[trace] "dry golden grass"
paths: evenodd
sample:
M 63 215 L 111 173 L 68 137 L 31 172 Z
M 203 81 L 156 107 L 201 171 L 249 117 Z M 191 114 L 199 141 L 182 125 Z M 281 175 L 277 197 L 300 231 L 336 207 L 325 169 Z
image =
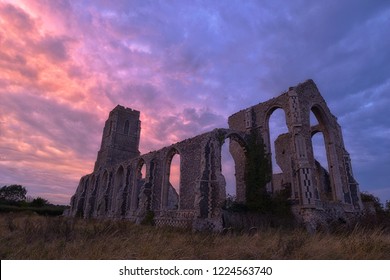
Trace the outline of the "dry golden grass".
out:
M 149 226 L 139 226 L 123 221 L 90 221 L 60 217 L 46 217 L 22 214 L 1 214 L 0 219 L 0 259 L 7 259 L 390 259 L 390 234 L 376 229 L 368 230 L 356 228 L 353 231 L 335 234 L 319 233 L 311 235 L 302 230 L 281 230 L 273 229 L 261 230 L 253 234 L 235 234 L 227 235 L 204 233 L 195 233 L 182 230 L 167 228 L 157 228 Z

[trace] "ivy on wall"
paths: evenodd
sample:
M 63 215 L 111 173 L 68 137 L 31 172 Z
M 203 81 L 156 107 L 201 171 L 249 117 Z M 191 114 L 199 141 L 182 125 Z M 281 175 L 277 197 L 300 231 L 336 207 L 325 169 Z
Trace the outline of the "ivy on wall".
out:
M 272 179 L 271 162 L 268 155 L 265 152 L 265 146 L 262 137 L 256 129 L 252 129 L 247 139 L 246 161 L 245 172 L 246 196 L 246 205 L 249 210 L 253 210 L 261 212 L 268 212 L 272 206 L 271 195 L 267 192 L 266 185 Z
M 255 212 L 263 214 L 269 214 L 281 217 L 291 217 L 291 206 L 288 200 L 291 195 L 291 189 L 284 189 L 276 193 L 269 193 L 266 188 L 272 177 L 271 160 L 269 156 L 266 152 L 264 142 L 262 137 L 256 129 L 252 129 L 246 138 L 246 147 L 245 154 L 246 158 L 245 167 L 245 173 L 244 177 L 246 188 L 246 199 L 245 203 L 235 201 L 235 197 L 228 197 L 223 208 L 231 212 L 239 212 L 244 213 Z

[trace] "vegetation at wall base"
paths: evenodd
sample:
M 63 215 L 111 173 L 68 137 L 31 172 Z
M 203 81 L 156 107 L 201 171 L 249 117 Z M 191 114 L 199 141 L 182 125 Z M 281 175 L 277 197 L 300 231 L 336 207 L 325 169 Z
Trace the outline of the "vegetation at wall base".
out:
M 247 138 L 246 156 L 245 173 L 244 177 L 246 188 L 246 203 L 237 202 L 234 197 L 228 197 L 223 208 L 224 214 L 224 226 L 239 229 L 255 227 L 266 224 L 273 225 L 276 227 L 286 225 L 290 228 L 294 222 L 294 220 L 289 201 L 290 195 L 290 190 L 286 189 L 276 193 L 272 194 L 268 192 L 266 187 L 272 177 L 271 161 L 265 151 L 264 141 L 256 129 L 252 129 Z
M 363 203 L 367 202 L 372 204 L 374 208 L 377 213 L 385 212 L 389 212 L 390 214 L 390 201 L 386 201 L 384 206 L 382 203 L 381 203 L 379 198 L 370 193 L 366 192 L 361 192 L 361 199 Z
M 146 213 L 145 217 L 144 218 L 141 222 L 141 225 L 148 225 L 153 226 L 154 224 L 154 212 L 150 210 L 149 209 Z

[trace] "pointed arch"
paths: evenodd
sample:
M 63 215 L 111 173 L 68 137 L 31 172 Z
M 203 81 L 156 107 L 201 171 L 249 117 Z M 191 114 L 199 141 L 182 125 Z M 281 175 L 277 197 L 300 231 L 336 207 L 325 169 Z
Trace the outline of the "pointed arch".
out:
M 284 188 L 285 182 L 284 183 L 283 167 L 280 161 L 278 163 L 277 150 L 276 143 L 282 141 L 281 137 L 285 137 L 288 132 L 289 134 L 289 127 L 287 121 L 287 116 L 285 108 L 280 104 L 274 104 L 270 106 L 266 112 L 265 117 L 264 130 L 262 134 L 265 147 L 265 151 L 270 161 L 270 165 L 271 169 L 272 179 L 267 185 L 267 190 L 270 192 L 277 192 Z
M 239 202 L 245 202 L 245 195 L 246 191 L 245 184 L 245 166 L 246 160 L 247 144 L 243 136 L 236 132 L 229 132 L 225 135 L 225 139 L 221 145 L 221 172 L 225 179 L 226 187 L 225 186 L 226 195 L 227 199 L 231 200 L 232 199 Z M 229 144 L 225 143 L 227 138 L 229 140 Z
M 280 106 L 272 106 L 268 111 L 266 117 L 266 125 L 268 133 L 268 139 L 264 139 L 265 142 L 268 142 L 268 146 L 266 143 L 266 148 L 272 162 L 272 173 L 274 174 L 282 172 L 281 165 L 280 167 L 276 159 L 276 151 L 275 142 L 279 136 L 288 132 L 287 120 L 285 110 Z
M 332 152 L 334 148 L 331 140 L 332 136 L 331 121 L 331 116 L 329 116 L 320 104 L 314 104 L 310 109 L 310 130 L 311 136 L 310 140 L 315 170 L 316 187 L 315 196 L 316 194 L 316 199 L 326 201 L 332 201 L 336 200 L 335 182 L 334 177 L 338 175 L 335 174 L 334 162 L 335 158 L 331 156 Z
M 178 149 L 173 146 L 167 153 L 165 157 L 164 170 L 164 175 L 162 197 L 162 208 L 169 210 L 176 210 L 180 209 L 180 195 L 181 181 L 180 183 L 181 177 L 181 164 L 180 153 Z M 172 164 L 173 159 L 177 154 L 179 158 L 178 162 L 175 162 L 174 170 L 173 171 Z M 172 180 L 173 175 L 175 175 L 175 180 Z M 172 185 L 172 181 L 175 181 L 173 182 L 176 186 Z
M 134 211 L 138 208 L 139 204 L 139 197 L 140 191 L 143 185 L 145 184 L 146 180 L 146 170 L 147 168 L 145 160 L 143 158 L 139 158 L 137 162 L 136 162 L 133 179 L 133 187 L 131 193 L 130 206 L 132 211 Z

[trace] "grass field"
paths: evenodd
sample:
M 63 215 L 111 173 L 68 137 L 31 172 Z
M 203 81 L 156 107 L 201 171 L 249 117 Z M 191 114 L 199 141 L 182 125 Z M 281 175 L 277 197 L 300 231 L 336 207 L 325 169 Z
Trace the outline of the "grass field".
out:
M 303 230 L 271 229 L 260 230 L 251 234 L 230 234 L 194 233 L 190 231 L 168 228 L 157 228 L 150 226 L 141 226 L 123 221 L 101 221 L 74 219 L 70 219 L 62 217 L 45 217 L 34 214 L 19 213 L 13 214 L 0 214 L 0 259 L 7 259 L 390 259 L 390 234 L 378 229 L 365 229 L 358 227 L 350 231 L 341 233 L 319 233 L 310 235 Z

